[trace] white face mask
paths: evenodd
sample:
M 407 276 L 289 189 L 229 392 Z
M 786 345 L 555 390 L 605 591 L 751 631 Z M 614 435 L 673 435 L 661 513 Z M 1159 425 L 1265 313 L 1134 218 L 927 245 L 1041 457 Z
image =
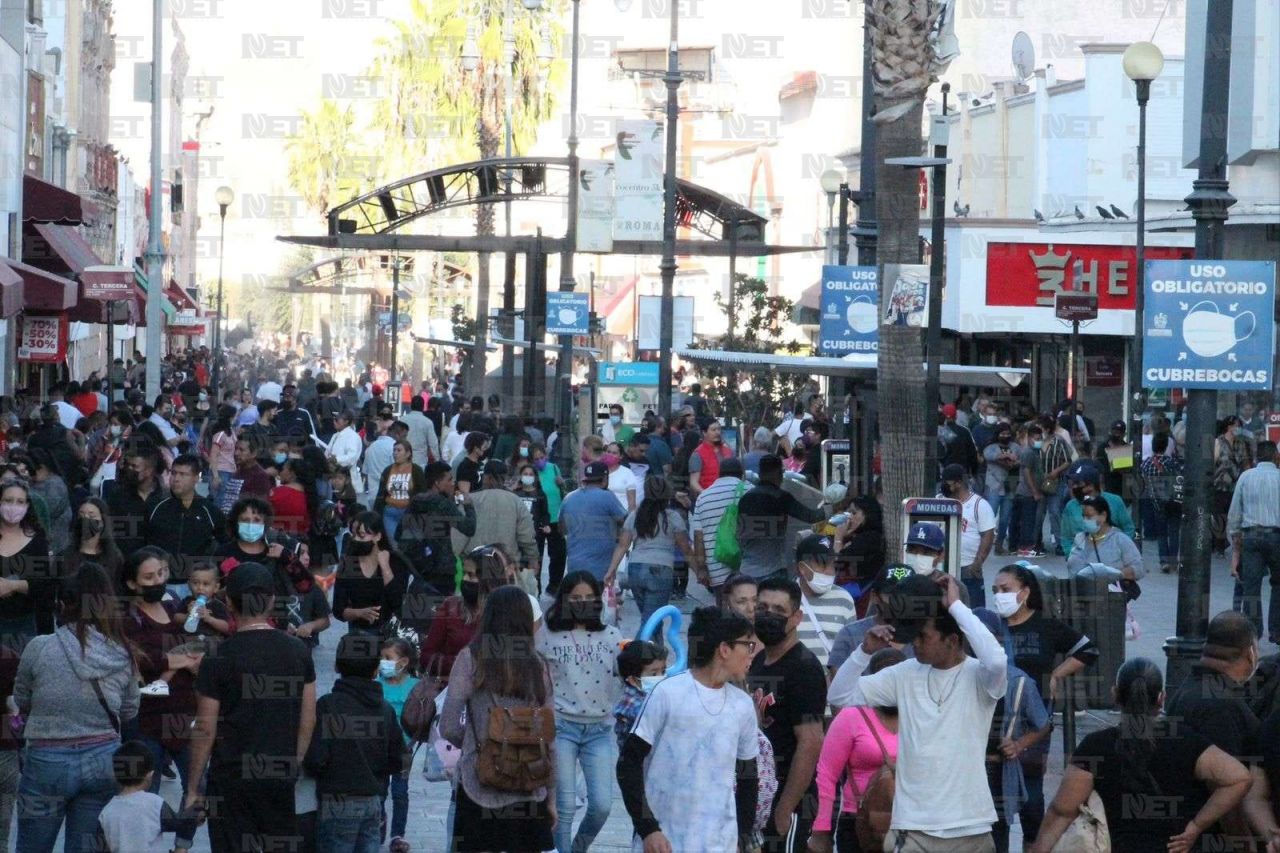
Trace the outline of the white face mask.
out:
M 984 420 L 986 424 L 991 425 L 995 425 L 998 421 L 998 416 L 989 414 L 984 416 Z
M 818 595 L 822 595 L 834 588 L 835 576 L 814 571 L 810 569 L 812 576 L 806 583 L 812 592 Z
M 665 679 L 666 675 L 642 675 L 640 678 L 640 685 L 642 690 L 646 693 L 650 693 L 659 682 Z
M 930 575 L 935 571 L 934 556 L 929 554 L 911 554 L 909 553 L 904 555 L 903 562 L 913 570 L 917 575 L 926 576 Z
M 531 475 L 522 475 L 520 479 L 521 483 L 526 487 L 534 485 L 535 477 Z
M 1017 613 L 1021 606 L 1017 592 L 1001 592 L 994 594 L 994 611 L 1003 618 L 1008 618 Z

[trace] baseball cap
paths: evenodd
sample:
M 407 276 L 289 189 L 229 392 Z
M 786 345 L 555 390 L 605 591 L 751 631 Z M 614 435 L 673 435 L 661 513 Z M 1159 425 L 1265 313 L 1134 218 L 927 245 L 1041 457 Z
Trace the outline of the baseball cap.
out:
M 603 463 L 598 461 L 587 463 L 583 468 L 583 482 L 598 482 L 603 481 L 607 478 L 608 472 L 607 466 Z
M 956 405 L 951 404 L 945 404 L 942 408 L 942 412 L 945 417 L 950 418 L 955 417 L 957 413 Z
M 796 545 L 795 554 L 797 562 L 804 560 L 829 558 L 834 556 L 834 552 L 831 546 L 831 540 L 825 536 L 813 535 L 801 537 Z
M 1123 432 L 1126 428 L 1126 423 L 1122 420 L 1116 420 L 1111 424 L 1110 429 L 1113 431 L 1119 431 Z
M 945 550 L 945 538 L 941 527 L 936 524 L 925 522 L 917 522 L 911 527 L 905 544 L 923 547 L 936 552 L 941 552 Z
M 946 465 L 942 470 L 941 477 L 942 482 L 965 481 L 967 478 L 966 472 L 963 466 L 955 463 Z
M 275 593 L 275 578 L 272 572 L 265 566 L 259 563 L 245 562 L 235 567 L 227 578 L 225 583 L 227 594 L 233 601 L 242 598 L 249 593 L 255 591 L 271 593 Z
M 882 614 L 885 620 L 894 630 L 893 641 L 899 643 L 911 643 L 916 639 L 928 620 L 942 612 L 942 593 L 937 584 L 931 579 L 913 573 L 910 577 L 904 579 L 882 594 Z
M 1082 461 L 1078 461 L 1071 466 L 1067 473 L 1068 481 L 1087 482 L 1097 485 L 1100 481 L 1100 472 L 1097 466 L 1090 462 Z

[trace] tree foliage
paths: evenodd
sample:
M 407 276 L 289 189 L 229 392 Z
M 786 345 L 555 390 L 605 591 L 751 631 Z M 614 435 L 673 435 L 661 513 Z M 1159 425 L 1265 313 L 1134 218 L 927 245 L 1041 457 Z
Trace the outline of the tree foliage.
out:
M 350 106 L 343 108 L 331 99 L 323 99 L 314 111 L 302 111 L 300 133 L 289 140 L 286 146 L 288 161 L 288 179 L 291 187 L 300 194 L 310 209 L 324 214 L 333 206 L 360 192 L 379 176 L 370 173 L 372 159 L 362 154 L 361 136 L 355 129 L 355 116 Z
M 768 365 L 736 365 L 729 363 L 700 363 L 697 369 L 706 395 L 718 412 L 750 428 L 765 423 L 772 412 L 781 409 L 790 410 L 793 403 L 806 389 L 811 379 L 810 373 L 780 370 Z M 781 331 L 795 309 L 793 301 L 784 297 L 769 295 L 768 285 L 760 279 L 737 273 L 732 303 L 717 291 L 714 297 L 719 308 L 735 317 L 734 334 L 695 344 L 694 348 L 720 351 L 799 355 L 806 345 L 795 339 L 783 340 Z

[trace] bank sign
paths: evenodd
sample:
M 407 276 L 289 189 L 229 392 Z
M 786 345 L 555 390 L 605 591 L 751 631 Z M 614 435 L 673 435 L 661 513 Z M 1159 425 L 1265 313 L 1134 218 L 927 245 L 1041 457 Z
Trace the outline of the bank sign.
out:
M 879 315 L 879 290 L 877 268 L 873 266 L 824 265 L 822 269 L 820 312 L 819 355 L 842 357 L 852 353 L 874 354 L 878 353 Z
M 1143 376 L 1145 387 L 1233 390 L 1271 390 L 1275 340 L 1275 304 L 1276 264 L 1260 261 L 1200 260 L 1180 261 L 1164 260 L 1147 262 L 1145 281 Z

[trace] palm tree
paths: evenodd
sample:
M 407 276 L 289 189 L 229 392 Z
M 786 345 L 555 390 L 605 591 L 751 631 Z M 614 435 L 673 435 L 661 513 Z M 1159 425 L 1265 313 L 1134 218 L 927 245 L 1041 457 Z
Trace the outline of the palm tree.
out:
M 325 98 L 313 112 L 303 111 L 299 134 L 288 141 L 286 148 L 288 159 L 288 179 L 291 187 L 300 194 L 310 210 L 323 214 L 336 203 L 354 194 L 375 175 L 354 175 L 353 170 L 368 159 L 358 156 L 359 137 L 354 128 L 355 117 L 350 107 L 340 108 L 335 101 Z
M 505 130 L 505 73 L 504 21 L 508 0 L 412 0 L 407 18 L 396 22 L 393 36 L 380 42 L 371 73 L 382 80 L 385 94 L 374 115 L 374 129 L 382 132 L 388 142 L 386 164 L 409 174 L 447 158 L 457 162 L 498 157 Z M 564 32 L 558 23 L 564 0 L 556 0 L 538 16 L 527 13 L 519 4 L 510 24 L 514 35 L 512 70 L 512 118 L 513 150 L 520 151 L 533 141 L 538 126 L 551 116 L 561 63 L 552 62 L 545 80 L 540 72 L 539 48 L 545 38 L 552 44 L 559 44 Z M 489 314 L 489 260 L 487 252 L 478 256 L 476 311 L 477 324 L 476 345 L 468 385 L 473 393 L 483 393 L 485 328 L 479 322 Z M 490 203 L 476 206 L 477 235 L 494 234 L 494 209 Z M 464 67 L 463 50 L 477 54 L 474 69 Z
M 923 147 L 922 134 L 923 102 L 929 86 L 938 78 L 937 28 L 946 3 L 941 0 L 869 0 L 866 18 L 872 32 L 872 73 L 875 101 L 877 176 L 876 214 L 878 221 L 877 259 L 880 265 L 882 312 L 887 311 L 892 288 L 884 274 L 884 264 L 918 262 L 919 221 L 917 171 L 880 166 L 888 158 L 921 156 Z M 925 379 L 922 329 L 908 326 L 881 326 L 878 356 L 878 409 L 894 416 L 879 419 L 886 535 L 890 540 L 890 553 L 900 553 L 900 504 L 907 496 L 931 494 L 934 474 L 924 471 L 926 417 L 932 417 L 936 401 L 924 400 Z

